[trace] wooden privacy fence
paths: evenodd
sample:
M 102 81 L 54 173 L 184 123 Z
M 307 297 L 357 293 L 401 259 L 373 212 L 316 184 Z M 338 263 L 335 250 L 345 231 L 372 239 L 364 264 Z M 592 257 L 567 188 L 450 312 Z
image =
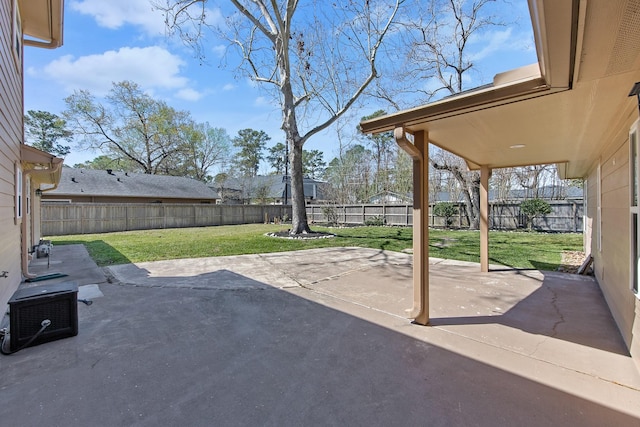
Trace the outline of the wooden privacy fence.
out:
M 405 226 L 412 226 L 412 205 L 311 205 L 307 206 L 308 220 L 317 223 L 335 223 L 345 225 L 378 224 Z M 550 201 L 552 212 L 533 221 L 534 229 L 542 231 L 567 232 L 582 232 L 584 209 L 582 201 L 563 201 Z M 521 229 L 527 227 L 526 216 L 520 211 L 520 202 L 491 202 L 489 210 L 489 224 L 491 229 L 508 230 Z M 469 228 L 465 213 L 466 209 L 466 204 L 456 204 L 456 213 L 451 219 L 451 228 Z M 429 225 L 433 227 L 445 227 L 445 218 L 432 215 L 434 204 L 430 204 L 429 215 Z
M 85 234 L 136 230 L 261 223 L 291 216 L 291 205 L 221 205 L 199 204 L 134 204 L 78 203 L 63 204 L 55 203 L 41 203 L 42 236 Z M 378 224 L 405 226 L 412 226 L 412 205 L 307 205 L 307 213 L 310 223 L 349 225 Z M 566 201 L 551 201 L 552 212 L 534 221 L 534 228 L 541 231 L 570 232 L 582 232 L 584 208 L 582 202 Z M 490 203 L 489 221 L 491 229 L 514 230 L 526 227 L 526 216 L 520 212 L 519 203 Z M 457 206 L 457 213 L 452 219 L 451 228 L 468 228 L 464 203 Z M 432 215 L 434 205 L 430 205 L 429 225 L 433 227 L 445 227 L 445 218 Z
M 291 206 L 273 205 L 221 205 L 199 204 L 123 204 L 89 203 L 54 204 L 41 203 L 41 224 L 43 236 L 86 234 L 134 230 L 172 228 L 260 223 L 277 218 L 282 218 L 286 215 L 291 216 Z

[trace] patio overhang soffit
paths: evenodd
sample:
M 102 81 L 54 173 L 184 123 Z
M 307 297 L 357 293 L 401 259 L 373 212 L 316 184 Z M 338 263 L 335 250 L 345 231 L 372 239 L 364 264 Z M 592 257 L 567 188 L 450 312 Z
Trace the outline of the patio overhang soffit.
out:
M 21 162 L 23 170 L 31 176 L 34 181 L 39 184 L 49 184 L 55 187 L 59 184 L 61 176 L 63 163 L 63 159 L 30 146 L 23 144 L 21 146 Z
M 469 168 L 476 171 L 482 166 L 496 168 L 557 163 L 561 177 L 583 178 L 596 157 L 600 146 L 621 121 L 635 100 L 626 96 L 634 82 L 640 80 L 638 11 L 633 8 L 634 0 L 611 0 L 607 1 L 581 0 L 566 1 L 548 0 L 528 0 L 539 63 L 496 75 L 491 85 L 449 97 L 437 102 L 362 122 L 361 127 L 366 134 L 389 131 L 413 133 L 427 131 L 429 142 L 465 159 Z
M 63 42 L 63 6 L 64 0 L 18 0 L 19 2 L 24 36 L 24 45 L 31 46 L 49 48 L 53 49 L 62 46 Z

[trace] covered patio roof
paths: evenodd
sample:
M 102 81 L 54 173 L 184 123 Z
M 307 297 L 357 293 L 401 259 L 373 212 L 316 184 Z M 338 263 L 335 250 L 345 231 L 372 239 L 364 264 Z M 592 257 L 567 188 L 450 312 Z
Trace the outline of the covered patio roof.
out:
M 62 45 L 63 41 L 63 0 L 19 0 L 21 17 L 22 21 L 24 35 L 27 36 L 24 41 L 25 45 L 49 48 L 56 48 Z
M 377 133 L 402 128 L 410 134 L 425 130 L 429 142 L 465 159 L 469 168 L 475 171 L 483 166 L 490 169 L 525 165 L 558 163 L 561 178 L 579 178 L 585 175 L 597 155 L 599 144 L 618 128 L 615 124 L 626 119 L 623 114 L 636 99 L 628 97 L 631 88 L 638 79 L 640 34 L 631 30 L 630 22 L 640 14 L 633 6 L 634 2 L 619 0 L 600 2 L 581 0 L 561 2 L 553 0 L 529 0 L 531 15 L 539 62 L 534 65 L 496 75 L 491 86 L 446 98 L 440 101 L 363 122 L 361 126 L 364 133 Z
M 30 174 L 37 183 L 44 184 L 50 184 L 57 186 L 60 181 L 63 163 L 63 159 L 25 144 L 21 144 L 21 158 L 24 171 Z

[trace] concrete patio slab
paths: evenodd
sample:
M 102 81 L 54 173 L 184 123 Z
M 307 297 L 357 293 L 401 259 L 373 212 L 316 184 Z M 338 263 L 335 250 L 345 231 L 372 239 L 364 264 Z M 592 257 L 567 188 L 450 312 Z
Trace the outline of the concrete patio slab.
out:
M 366 425 L 451 426 L 640 425 L 640 377 L 623 344 L 594 279 L 559 273 L 532 271 L 497 271 L 481 274 L 477 264 L 431 260 L 431 327 L 413 325 L 404 317 L 411 304 L 411 255 L 357 248 L 333 248 L 308 251 L 195 260 L 181 260 L 108 267 L 105 272 L 83 259 L 96 276 L 80 271 L 79 282 L 97 284 L 103 295 L 90 306 L 78 305 L 80 334 L 0 357 L 0 391 L 4 399 L 0 419 L 19 425 L 154 425 Z M 65 259 L 64 246 L 55 249 L 69 280 L 75 280 L 75 262 Z M 83 251 L 74 245 L 68 251 Z

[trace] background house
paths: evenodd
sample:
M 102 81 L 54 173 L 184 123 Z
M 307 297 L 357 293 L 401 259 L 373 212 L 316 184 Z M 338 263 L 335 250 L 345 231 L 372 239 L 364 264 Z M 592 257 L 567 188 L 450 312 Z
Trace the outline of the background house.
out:
M 291 190 L 290 177 L 283 175 L 269 175 L 250 177 L 230 178 L 218 184 L 213 184 L 209 186 L 215 191 L 221 203 L 228 204 L 291 204 Z M 309 203 L 319 203 L 325 200 L 325 183 L 311 178 L 305 177 L 303 181 L 305 200 Z
M 412 203 L 412 194 L 401 194 L 396 192 L 388 191 L 384 191 L 371 196 L 367 201 L 368 203 L 373 204 L 405 204 Z
M 39 187 L 46 185 L 55 185 L 58 181 L 63 160 L 25 145 L 23 123 L 24 110 L 23 101 L 23 45 L 52 48 L 62 45 L 62 27 L 63 7 L 62 0 L 2 0 L 0 4 L 0 230 L 0 306 L 7 302 L 25 276 L 31 276 L 28 270 L 29 254 L 33 246 L 40 241 L 39 214 Z
M 570 186 L 566 187 L 544 186 L 534 192 L 530 189 L 517 189 L 509 190 L 505 196 L 501 197 L 497 190 L 489 190 L 488 195 L 489 201 L 500 201 L 519 202 L 529 199 L 538 198 L 549 201 L 556 200 L 563 200 L 582 201 L 584 198 L 584 192 L 583 188 Z M 464 202 L 461 192 L 453 193 L 445 191 L 439 191 L 430 195 L 430 202 Z
M 43 193 L 42 200 L 46 202 L 123 203 L 216 203 L 217 195 L 205 184 L 192 178 L 124 172 L 116 172 L 112 170 L 98 170 L 69 168 L 63 167 L 60 182 L 56 188 Z

